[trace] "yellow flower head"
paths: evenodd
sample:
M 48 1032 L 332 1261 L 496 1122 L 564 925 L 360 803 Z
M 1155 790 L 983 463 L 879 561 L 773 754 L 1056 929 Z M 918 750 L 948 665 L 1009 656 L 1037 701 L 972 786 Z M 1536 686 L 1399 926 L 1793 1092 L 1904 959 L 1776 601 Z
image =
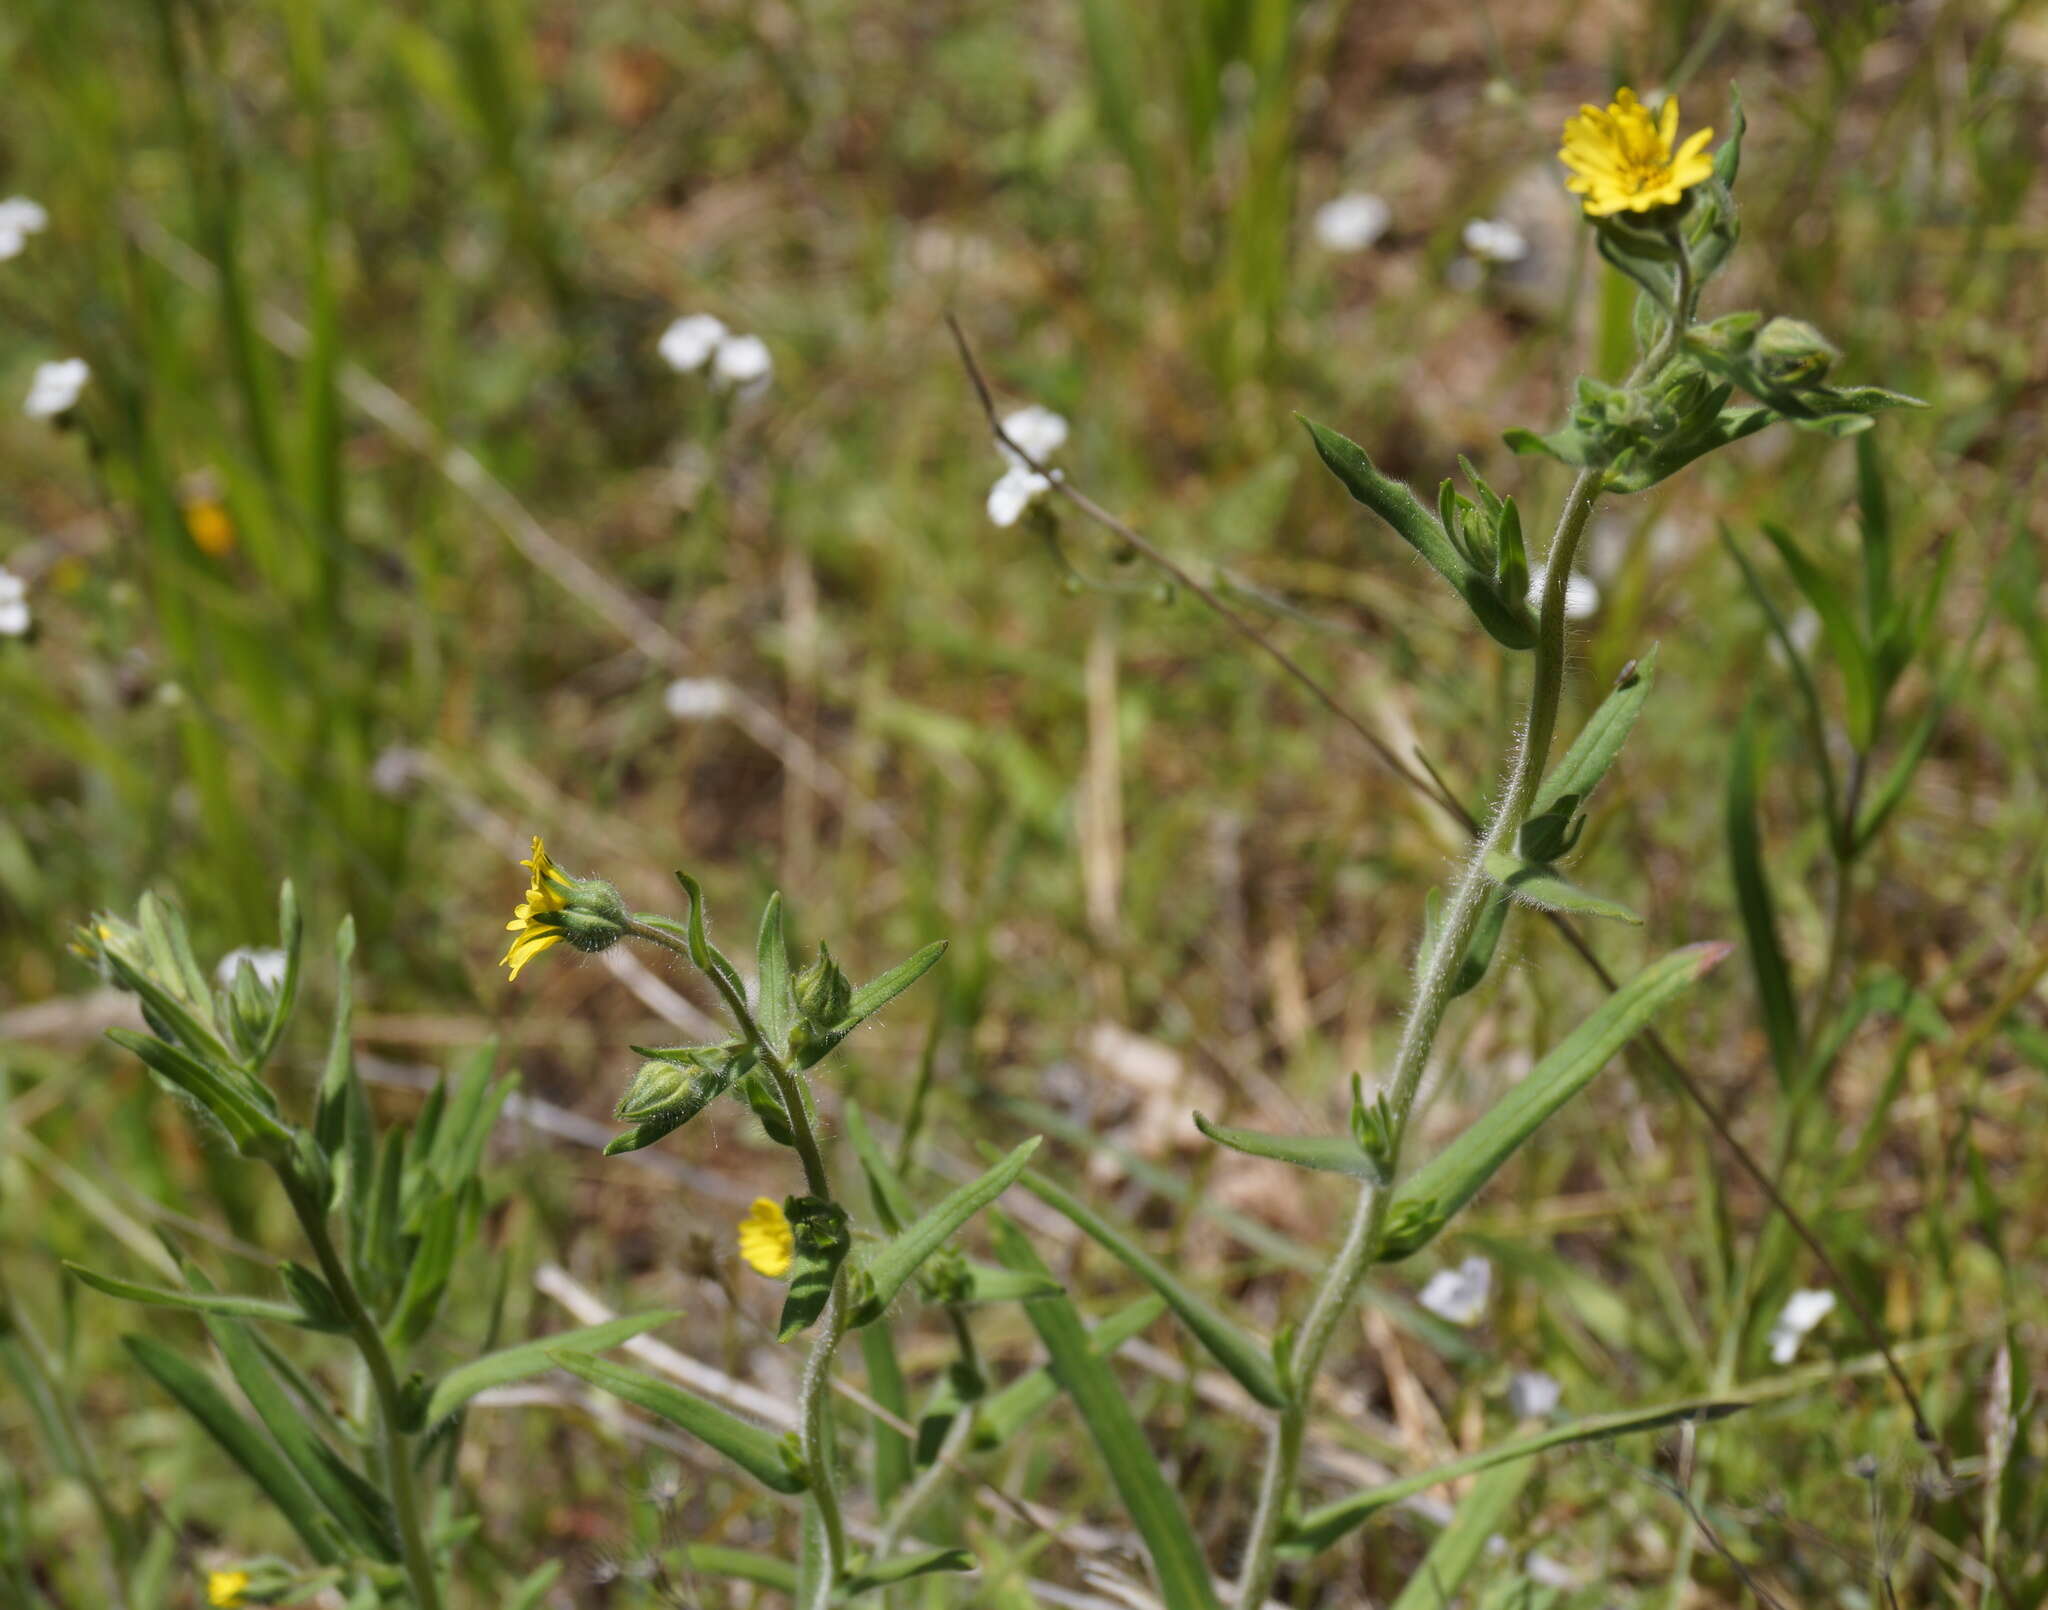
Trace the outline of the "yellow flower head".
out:
M 515 909 L 515 916 L 505 927 L 516 935 L 500 964 L 510 967 L 510 977 L 515 980 L 526 962 L 566 937 L 562 928 L 543 919 L 566 908 L 565 894 L 573 883 L 550 859 L 538 834 L 532 840 L 532 858 L 521 863 L 532 870 L 531 883 L 524 900 Z
M 1626 211 L 1640 213 L 1681 202 L 1685 191 L 1711 177 L 1714 163 L 1704 150 L 1714 131 L 1698 129 L 1674 150 L 1680 111 L 1675 97 L 1666 98 L 1655 118 L 1625 86 L 1605 111 L 1586 104 L 1565 125 L 1560 159 L 1572 172 L 1566 189 L 1583 197 L 1584 213 L 1599 218 Z
M 226 508 L 218 499 L 208 496 L 198 496 L 186 502 L 183 509 L 184 522 L 194 545 L 209 558 L 222 559 L 232 552 L 236 544 L 236 531 L 233 521 Z
M 738 1248 L 744 1261 L 758 1273 L 777 1280 L 786 1276 L 793 1261 L 795 1236 L 782 1206 L 770 1198 L 755 1199 L 749 1214 L 738 1223 Z
M 239 1607 L 245 1603 L 245 1595 L 251 1580 L 249 1573 L 243 1570 L 209 1571 L 207 1578 L 207 1604 L 214 1607 Z

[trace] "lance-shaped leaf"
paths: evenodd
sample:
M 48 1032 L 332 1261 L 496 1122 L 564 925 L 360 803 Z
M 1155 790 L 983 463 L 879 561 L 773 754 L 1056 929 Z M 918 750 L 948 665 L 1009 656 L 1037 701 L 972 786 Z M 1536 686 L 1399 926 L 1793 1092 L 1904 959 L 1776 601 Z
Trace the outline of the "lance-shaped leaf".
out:
M 843 1105 L 843 1124 L 847 1138 L 869 1182 L 876 1216 L 891 1235 L 896 1234 L 916 1217 L 913 1200 L 897 1169 L 876 1140 L 858 1103 L 850 1098 Z
M 780 1055 L 787 1044 L 797 1016 L 792 987 L 782 899 L 780 892 L 772 893 L 765 907 L 757 940 L 757 988 L 754 1009 L 757 1025 L 768 1045 Z
M 62 1267 L 86 1285 L 109 1296 L 128 1301 L 195 1312 L 291 1325 L 323 1331 L 332 1327 L 312 1322 L 310 1317 L 292 1304 L 245 1296 L 203 1294 L 141 1284 L 98 1273 L 66 1260 Z
M 778 1341 L 787 1341 L 815 1322 L 827 1304 L 840 1267 L 852 1245 L 847 1212 L 843 1206 L 811 1196 L 788 1197 L 784 1208 L 792 1231 L 793 1250 L 787 1294 L 778 1327 Z
M 1796 1076 L 1802 1035 L 1789 969 L 1777 933 L 1774 904 L 1762 856 L 1761 837 L 1757 819 L 1757 770 L 1754 708 L 1747 708 L 1736 733 L 1726 786 L 1725 827 L 1737 905 L 1773 1061 L 1781 1085 L 1789 1085 Z
M 797 1582 L 796 1568 L 787 1558 L 718 1545 L 693 1543 L 665 1551 L 667 1556 L 698 1575 L 748 1582 L 787 1594 L 794 1593 Z
M 680 1310 L 659 1310 L 624 1316 L 594 1325 L 569 1330 L 500 1349 L 452 1370 L 435 1383 L 425 1411 L 424 1423 L 434 1425 L 483 1392 L 543 1373 L 553 1366 L 554 1354 L 590 1354 L 604 1351 L 682 1316 Z
M 879 1564 L 869 1564 L 863 1560 L 857 1560 L 851 1573 L 840 1586 L 839 1593 L 842 1598 L 853 1598 L 893 1584 L 936 1572 L 961 1573 L 975 1570 L 977 1563 L 971 1553 L 958 1547 L 931 1550 L 896 1556 Z
M 980 1306 L 1009 1302 L 1026 1302 L 1061 1293 L 1065 1289 L 1057 1280 L 1021 1275 L 1014 1271 L 993 1267 L 971 1259 L 964 1262 L 965 1285 L 947 1300 L 963 1305 Z
M 645 1373 L 576 1352 L 557 1352 L 549 1354 L 551 1362 L 610 1394 L 643 1409 L 697 1437 L 771 1489 L 786 1494 L 802 1493 L 808 1484 L 803 1474 L 790 1463 L 783 1440 L 688 1390 Z
M 288 879 L 280 886 L 279 907 L 280 946 L 286 958 L 284 976 L 276 993 L 269 1017 L 251 1060 L 253 1066 L 260 1069 L 274 1050 L 292 1013 L 300 983 L 303 942 L 303 924 L 294 886 Z
M 1034 1136 L 1011 1151 L 1004 1159 L 979 1178 L 951 1192 L 870 1257 L 862 1267 L 871 1287 L 851 1321 L 862 1326 L 881 1316 L 910 1277 L 968 1219 L 1002 1194 L 1022 1173 L 1042 1138 Z
M 1080 1414 L 1121 1497 L 1124 1510 L 1142 1539 L 1166 1610 L 1220 1610 L 1214 1587 L 1180 1501 L 1167 1481 L 1133 1413 L 1125 1392 L 1091 1346 L 1089 1336 L 1070 1300 L 1063 1296 L 1027 1305 L 1024 1310 L 1051 1356 L 1051 1369 Z M 1027 1239 L 1000 1213 L 991 1213 L 990 1224 L 999 1261 L 1018 1272 L 1050 1275 Z
M 1552 864 L 1525 861 L 1508 851 L 1497 850 L 1488 854 L 1484 864 L 1487 875 L 1514 899 L 1542 910 L 1570 912 L 1587 916 L 1608 918 L 1639 925 L 1643 919 L 1625 905 L 1585 890 L 1570 881 Z
M 941 940 L 927 945 L 902 962 L 853 992 L 843 1017 L 826 1033 L 810 1036 L 799 1060 L 803 1067 L 813 1066 L 870 1017 L 912 985 L 944 955 L 949 942 Z
M 1377 1171 L 1369 1158 L 1349 1136 L 1291 1136 L 1214 1124 L 1198 1111 L 1192 1115 L 1195 1126 L 1206 1137 L 1219 1144 L 1248 1155 L 1287 1163 L 1307 1169 L 1337 1173 L 1364 1180 L 1377 1178 Z
M 1142 1250 L 1074 1196 L 1035 1171 L 1024 1176 L 1026 1188 L 1064 1216 L 1154 1288 L 1217 1361 L 1259 1402 L 1278 1409 L 1286 1401 L 1268 1351 L 1172 1274 L 1159 1260 Z
M 244 1156 L 278 1158 L 290 1152 L 291 1134 L 250 1094 L 247 1078 L 155 1036 L 120 1027 L 107 1030 L 107 1038 L 138 1056 L 153 1070 L 194 1099 L 220 1122 Z
M 290 1524 L 317 1562 L 339 1565 L 344 1556 L 335 1527 L 286 1458 L 260 1428 L 242 1416 L 205 1372 L 149 1337 L 130 1335 L 121 1340 L 138 1365 L 192 1416 L 227 1454 L 253 1479 Z
M 1859 750 L 1867 750 L 1873 742 L 1879 699 L 1871 653 L 1857 624 L 1851 604 L 1829 576 L 1813 562 L 1788 531 L 1767 521 L 1762 528 L 1814 611 L 1831 658 L 1842 678 L 1852 741 Z
M 705 901 L 701 887 L 695 878 L 679 870 L 674 874 L 687 895 L 689 906 L 688 920 L 684 932 L 688 952 L 693 963 L 701 970 L 723 981 L 734 995 L 745 999 L 744 983 L 727 957 L 709 942 L 706 930 Z M 674 924 L 663 921 L 657 925 L 673 929 Z
M 912 1420 L 907 1384 L 888 1326 L 870 1325 L 857 1332 L 866 1373 L 868 1391 L 877 1406 L 899 1424 Z M 878 1508 L 885 1511 L 913 1478 L 910 1439 L 887 1419 L 872 1414 L 869 1427 L 873 1498 Z
M 1059 1382 L 1049 1367 L 1041 1367 L 1028 1372 L 986 1398 L 977 1407 L 971 1443 L 980 1450 L 999 1447 L 1050 1407 L 1058 1396 Z M 1106 1359 L 1126 1342 L 1143 1332 L 1167 1309 L 1163 1298 L 1151 1294 L 1105 1318 L 1086 1333 L 1089 1349 L 1098 1359 Z M 1041 1278 L 1019 1272 L 1018 1279 Z
M 1746 1401 L 1704 1398 L 1579 1419 L 1506 1441 L 1478 1452 L 1353 1495 L 1310 1511 L 1287 1525 L 1281 1546 L 1283 1554 L 1301 1558 L 1322 1551 L 1383 1509 L 1449 1482 L 1552 1449 L 1693 1421 L 1719 1419 L 1749 1406 Z
M 1581 1025 L 1486 1112 L 1398 1187 L 1378 1254 L 1381 1261 L 1399 1261 L 1425 1245 L 1539 1127 L 1585 1087 L 1618 1050 L 1666 1004 L 1724 958 L 1732 946 L 1710 942 L 1683 948 L 1649 965 L 1613 993 Z
M 1563 797 L 1570 794 L 1583 803 L 1611 767 L 1629 735 L 1654 684 L 1659 649 L 1654 644 L 1644 655 L 1625 666 L 1612 688 L 1563 757 L 1543 780 L 1529 811 L 1534 817 L 1555 809 Z
M 1492 576 L 1480 572 L 1458 549 L 1443 526 L 1406 485 L 1383 474 L 1357 443 L 1304 417 L 1303 422 L 1321 459 L 1355 500 L 1374 511 L 1460 594 L 1488 634 L 1514 650 L 1532 648 L 1537 637 L 1523 598 L 1506 599 L 1496 592 Z

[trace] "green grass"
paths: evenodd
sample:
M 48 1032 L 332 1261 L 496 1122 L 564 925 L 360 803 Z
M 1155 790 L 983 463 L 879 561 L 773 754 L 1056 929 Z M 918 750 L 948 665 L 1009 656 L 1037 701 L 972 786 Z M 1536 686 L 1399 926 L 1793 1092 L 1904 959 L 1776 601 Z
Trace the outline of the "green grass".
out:
M 998 461 L 942 320 L 956 313 L 1005 403 L 1042 401 L 1074 423 L 1061 463 L 1477 808 L 1522 697 L 1507 655 L 1462 631 L 1457 603 L 1323 474 L 1290 414 L 1328 420 L 1425 494 L 1461 450 L 1529 509 L 1555 505 L 1565 474 L 1499 445 L 1507 425 L 1552 428 L 1617 309 L 1550 175 L 1558 122 L 1617 82 L 1680 82 L 1689 121 L 1723 122 L 1730 81 L 1748 108 L 1744 241 L 1718 303 L 1808 316 L 1842 347 L 1841 369 L 1930 399 L 1877 433 L 1901 596 L 1952 566 L 1932 632 L 1947 680 L 1916 661 L 1894 690 L 1874 777 L 1945 692 L 1923 765 L 1856 867 L 1842 915 L 1802 697 L 1719 524 L 1788 618 L 1805 602 L 1763 527 L 1780 524 L 1847 597 L 1859 597 L 1858 463 L 1847 446 L 1769 435 L 1603 510 L 1591 542 L 1604 605 L 1576 641 L 1561 736 L 1577 731 L 1627 660 L 1659 645 L 1657 690 L 1594 806 L 1572 875 L 1644 917 L 1593 937 L 1620 976 L 1679 945 L 1758 932 L 1727 847 L 1735 733 L 1752 710 L 1754 834 L 1793 1010 L 1808 1029 L 1865 990 L 1873 1005 L 1820 1078 L 1782 1081 L 1748 961 L 1720 968 L 1662 1026 L 1893 1332 L 1959 1471 L 1958 1497 L 1933 1496 L 1902 1405 L 1842 1309 L 1809 1341 L 1799 1387 L 1721 1423 L 1546 1454 L 1523 1487 L 1480 1479 L 1501 1535 L 1572 1572 L 1571 1604 L 1756 1603 L 1729 1555 L 1786 1605 L 1884 1603 L 1999 1604 L 1978 1562 L 2040 1573 L 2039 1414 L 1990 1489 L 1986 1437 L 2043 1372 L 2042 960 L 2048 656 L 2041 575 L 2039 42 L 2020 11 L 1960 0 L 1759 31 L 1750 13 L 1667 3 L 1606 36 L 1568 8 L 1310 13 L 1280 50 L 1284 6 L 1065 7 L 317 5 L 299 10 L 23 0 L 0 24 L 10 118 L 0 188 L 41 199 L 53 222 L 0 276 L 0 561 L 30 579 L 36 635 L 0 641 L 0 1293 L 29 1326 L 0 1344 L 0 1597 L 101 1603 L 91 1461 L 120 1510 L 137 1602 L 187 1605 L 211 1549 L 289 1551 L 285 1529 L 127 1362 L 128 1313 L 60 1278 L 62 1257 L 153 1283 L 157 1225 L 235 1290 L 289 1250 L 283 1207 L 111 1048 L 70 927 L 151 887 L 180 900 L 207 955 L 266 940 L 279 877 L 297 881 L 315 934 L 355 912 L 361 1044 L 415 1066 L 503 1035 L 531 1096 L 602 1118 L 659 1012 L 594 964 L 536 967 L 509 989 L 497 964 L 527 835 L 651 905 L 687 865 L 726 913 L 786 891 L 802 947 L 826 935 L 858 978 L 941 936 L 947 962 L 846 1053 L 837 1084 L 894 1136 L 928 1067 L 911 1178 L 921 1201 L 1030 1132 L 1005 1104 L 1042 1101 L 1097 1137 L 1047 1166 L 1264 1339 L 1307 1289 L 1284 1253 L 1333 1241 L 1342 1184 L 1198 1147 L 1185 1110 L 1261 1130 L 1337 1129 L 1352 1074 L 1390 1061 L 1428 891 L 1450 872 L 1460 836 L 1202 603 L 1070 516 L 1060 551 L 981 512 Z M 1312 1506 L 1508 1439 L 1508 1374 L 1547 1369 L 1577 1416 L 1742 1393 L 1778 1379 L 1763 1338 L 1785 1295 L 1819 1273 L 1649 1058 L 1596 1081 L 1340 1339 Z M 730 1264 L 732 1199 L 791 1187 L 779 1156 L 727 1110 L 662 1149 L 703 1175 L 687 1184 L 509 1126 L 488 1167 L 490 1266 L 464 1270 L 428 1347 L 460 1363 L 491 1329 L 512 1340 L 576 1324 L 531 1283 L 558 1262 L 620 1312 L 682 1308 L 665 1341 L 743 1379 L 778 1384 L 773 1289 Z M 461 1602 L 488 1605 L 553 1557 L 560 1605 L 639 1601 L 592 1580 L 597 1559 L 793 1553 L 795 1513 L 695 1464 L 663 1499 L 662 1451 L 577 1411 L 474 1412 L 457 1479 L 481 1525 Z M 1123 1516 L 1070 1405 L 974 1467 L 1083 1529 L 1050 1542 L 984 1494 L 946 1493 L 926 1523 L 975 1547 L 984 1574 L 893 1589 L 891 1604 L 1028 1603 L 1031 1579 L 1079 1589 Z M 1599 999 L 1551 931 L 1518 918 L 1489 981 L 1454 1009 L 1414 1154 L 1432 1155 Z M 1249 1520 L 1252 1424 L 1150 1357 L 1111 1366 L 1215 1564 Z M 1290 1604 L 1393 1603 L 1424 1558 L 1468 1553 L 1431 1507 L 1396 1509 L 1282 1582 Z M 734 405 L 654 357 L 668 318 L 701 308 L 769 341 L 773 387 Z M 1533 263 L 1465 290 L 1446 283 L 1462 223 L 1536 196 Z M 1164 1131 L 1090 1044 L 1108 1022 L 1172 1047 L 1189 1073 Z M 1496 1262 L 1485 1326 L 1451 1333 L 1398 1299 L 1475 1250 Z M 1022 1221 L 1091 1323 L 1138 1294 L 1121 1263 Z M 1393 234 L 1358 258 L 1320 252 L 1307 216 L 1353 184 L 1389 197 Z M 36 362 L 78 353 L 95 366 L 79 429 L 58 434 L 13 410 Z M 913 1408 L 949 1356 L 936 1312 L 898 1324 Z M 1016 1309 L 989 1310 L 981 1347 L 1005 1380 L 1045 1355 Z M 743 715 L 677 723 L 662 696 L 676 675 L 726 679 Z M 180 512 L 204 481 L 232 514 L 234 551 L 202 552 Z M 1817 696 L 1838 743 L 1849 695 L 1823 638 Z M 1510 1561 L 1479 1553 L 1471 1602 L 1512 1604 Z M 1206 1356 L 1164 1322 L 1147 1339 L 1199 1372 Z M 309 1034 L 284 1061 L 306 1093 L 322 1052 Z

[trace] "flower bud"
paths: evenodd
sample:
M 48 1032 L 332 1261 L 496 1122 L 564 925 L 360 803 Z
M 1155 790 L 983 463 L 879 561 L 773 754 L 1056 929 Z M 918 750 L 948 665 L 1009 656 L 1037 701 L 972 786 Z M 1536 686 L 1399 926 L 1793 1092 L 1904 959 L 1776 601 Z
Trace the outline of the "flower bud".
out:
M 1822 383 L 1839 353 L 1810 323 L 1790 317 L 1777 317 L 1766 323 L 1756 338 L 1755 354 L 1760 370 L 1767 379 L 1784 386 L 1812 385 Z
M 821 943 L 817 958 L 797 976 L 793 984 L 798 1010 L 813 1028 L 820 1031 L 829 1031 L 845 1017 L 851 1000 L 852 988 L 848 979 L 830 955 L 828 947 Z

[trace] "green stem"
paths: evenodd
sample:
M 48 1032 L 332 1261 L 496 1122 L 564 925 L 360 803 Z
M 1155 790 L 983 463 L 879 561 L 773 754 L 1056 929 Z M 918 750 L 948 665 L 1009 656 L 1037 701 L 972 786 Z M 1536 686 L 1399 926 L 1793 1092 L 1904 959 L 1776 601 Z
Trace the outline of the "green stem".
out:
M 847 1285 L 843 1264 L 835 1276 L 819 1333 L 805 1366 L 800 1387 L 800 1446 L 809 1480 L 809 1500 L 817 1514 L 825 1547 L 824 1571 L 811 1575 L 809 1598 L 797 1606 L 797 1610 L 826 1610 L 844 1570 L 848 1556 L 839 1499 L 830 1421 L 831 1375 L 836 1352 L 845 1330 Z
M 1436 942 L 1422 963 L 1389 1082 L 1392 1134 L 1390 1179 L 1362 1186 L 1343 1244 L 1327 1269 L 1298 1332 L 1289 1365 L 1289 1403 L 1277 1415 L 1238 1591 L 1239 1610 L 1260 1610 L 1275 1572 L 1279 1536 L 1298 1473 L 1306 1415 L 1324 1354 L 1370 1263 L 1391 1196 L 1406 1127 L 1471 934 L 1493 885 L 1484 868 L 1489 855 L 1512 844 L 1535 796 L 1554 735 L 1565 666 L 1564 598 L 1574 556 L 1605 478 L 1603 469 L 1586 469 L 1572 483 L 1544 563 L 1545 581 L 1539 617 L 1528 716 L 1513 757 L 1508 785 L 1460 875 Z
M 441 1610 L 441 1594 L 420 1513 L 419 1498 L 412 1471 L 410 1439 L 402 1428 L 399 1378 L 380 1328 L 367 1309 L 329 1233 L 324 1208 L 293 1175 L 291 1163 L 280 1165 L 278 1173 L 324 1277 L 346 1316 L 351 1335 L 364 1362 L 377 1399 L 378 1436 L 388 1495 L 396 1518 L 404 1567 L 417 1610 Z

